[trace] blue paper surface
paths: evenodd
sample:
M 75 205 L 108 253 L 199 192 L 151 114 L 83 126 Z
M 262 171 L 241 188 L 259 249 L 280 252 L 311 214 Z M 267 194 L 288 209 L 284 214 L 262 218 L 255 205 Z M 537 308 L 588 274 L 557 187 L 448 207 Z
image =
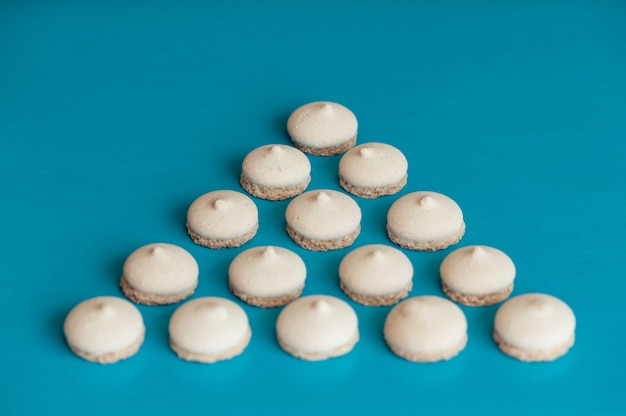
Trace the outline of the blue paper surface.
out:
M 626 2 L 506 2 L 295 2 L 272 1 L 217 4 L 210 2 L 4 2 L 0 4 L 0 198 L 3 336 L 0 345 L 0 414 L 76 414 L 331 414 L 626 414 L 626 336 L 623 323 L 626 185 L 623 172 L 626 159 Z M 118 283 L 125 257 L 140 246 L 155 242 L 175 243 L 190 251 L 200 264 L 200 283 L 194 296 L 234 297 L 227 288 L 227 266 L 237 253 L 254 246 L 272 244 L 290 248 L 302 256 L 309 270 L 304 294 L 328 294 L 347 299 L 338 286 L 337 266 L 349 249 L 318 254 L 298 248 L 284 232 L 286 202 L 255 201 L 260 211 L 259 235 L 239 249 L 211 250 L 193 244 L 185 230 L 186 209 L 197 196 L 215 189 L 242 190 L 238 182 L 242 158 L 253 148 L 270 143 L 289 144 L 285 120 L 296 107 L 315 100 L 338 101 L 353 110 L 359 121 L 358 142 L 379 141 L 397 146 L 409 159 L 409 183 L 398 195 L 372 200 L 357 199 L 363 213 L 362 233 L 354 244 L 389 243 L 385 231 L 386 212 L 394 200 L 411 191 L 432 190 L 451 196 L 463 209 L 468 230 L 459 245 L 434 253 L 406 252 L 415 267 L 413 295 L 441 295 L 438 271 L 441 260 L 454 248 L 472 244 L 492 245 L 508 253 L 518 268 L 513 295 L 539 291 L 564 299 L 578 316 L 576 344 L 567 355 L 552 363 L 525 364 L 501 354 L 491 337 L 496 307 L 464 308 L 470 328 L 467 349 L 449 362 L 415 365 L 393 355 L 383 342 L 382 327 L 390 307 L 372 308 L 351 303 L 359 315 L 361 340 L 349 355 L 317 364 L 300 361 L 283 352 L 275 341 L 275 321 L 280 309 L 263 310 L 244 305 L 253 329 L 252 341 L 242 357 L 208 366 L 180 361 L 168 346 L 167 323 L 176 306 L 140 307 L 147 329 L 145 342 L 137 356 L 107 367 L 76 358 L 65 344 L 62 328 L 66 313 L 81 300 L 100 295 L 122 296 Z M 309 157 L 313 167 L 310 189 L 337 188 L 338 157 Z

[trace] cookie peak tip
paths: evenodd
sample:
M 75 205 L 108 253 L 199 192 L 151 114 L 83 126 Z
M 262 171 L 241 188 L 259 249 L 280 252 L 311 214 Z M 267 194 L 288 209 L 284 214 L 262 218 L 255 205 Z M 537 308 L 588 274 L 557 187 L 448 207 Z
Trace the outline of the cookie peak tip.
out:
M 419 198 L 418 201 L 419 206 L 425 208 L 433 208 L 437 206 L 438 205 L 436 200 L 433 196 L 429 195 L 424 195 Z

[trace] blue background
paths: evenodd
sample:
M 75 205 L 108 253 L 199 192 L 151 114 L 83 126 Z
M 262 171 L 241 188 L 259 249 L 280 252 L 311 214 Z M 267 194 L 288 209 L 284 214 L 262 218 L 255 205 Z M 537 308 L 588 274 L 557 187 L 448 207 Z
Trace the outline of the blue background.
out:
M 626 195 L 623 168 L 626 156 L 626 3 L 617 1 L 471 2 L 243 1 L 222 5 L 205 2 L 59 2 L 5 1 L 0 2 L 0 235 L 2 335 L 0 345 L 0 413 L 5 414 L 160 414 L 326 413 L 391 414 L 477 413 L 486 414 L 626 414 L 626 334 L 624 330 Z M 286 202 L 256 201 L 260 211 L 260 234 L 240 249 L 214 251 L 193 245 L 184 228 L 187 207 L 197 196 L 214 189 L 241 189 L 238 180 L 242 158 L 253 148 L 268 143 L 288 143 L 285 120 L 297 106 L 316 100 L 338 101 L 353 110 L 360 122 L 358 142 L 383 141 L 402 149 L 409 161 L 409 183 L 398 196 L 359 201 L 363 214 L 363 232 L 355 244 L 385 243 L 385 213 L 396 197 L 417 190 L 437 190 L 455 199 L 464 211 L 468 231 L 459 246 L 487 243 L 510 254 L 518 269 L 514 295 L 538 291 L 561 297 L 578 316 L 577 342 L 569 354 L 553 363 L 525 364 L 502 355 L 490 337 L 496 307 L 464 308 L 469 324 L 469 346 L 451 362 L 413 365 L 393 355 L 383 342 L 382 327 L 389 308 L 369 308 L 352 303 L 360 319 L 361 340 L 350 355 L 325 362 L 305 363 L 286 354 L 276 344 L 274 325 L 280 309 L 262 310 L 246 306 L 254 334 L 243 356 L 212 366 L 179 361 L 168 345 L 167 323 L 176 306 L 140 307 L 147 327 L 146 341 L 136 357 L 107 367 L 83 361 L 68 351 L 62 332 L 63 318 L 76 303 L 96 295 L 122 295 L 118 285 L 124 259 L 138 246 L 159 241 L 178 244 L 190 251 L 200 264 L 200 282 L 194 297 L 212 295 L 233 298 L 226 285 L 228 263 L 243 249 L 271 243 L 296 250 L 309 266 L 305 294 L 325 293 L 345 298 L 338 286 L 337 267 L 347 250 L 317 254 L 297 248 L 284 231 Z M 450 249 L 433 253 L 406 252 L 415 266 L 413 295 L 440 294 L 438 266 Z M 340 157 L 312 158 L 312 188 L 338 188 L 336 172 Z

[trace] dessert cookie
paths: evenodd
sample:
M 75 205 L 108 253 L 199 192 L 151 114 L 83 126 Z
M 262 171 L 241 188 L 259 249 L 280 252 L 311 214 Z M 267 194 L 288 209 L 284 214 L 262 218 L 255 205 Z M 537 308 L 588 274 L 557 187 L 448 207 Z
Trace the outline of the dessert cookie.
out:
M 409 259 L 401 250 L 385 245 L 373 244 L 360 247 L 347 254 L 342 260 L 339 267 L 340 287 L 353 301 L 370 306 L 391 305 L 406 297 L 412 288 L 413 266 Z
M 309 160 L 301 151 L 291 146 L 273 144 L 259 147 L 248 154 L 243 161 L 240 182 L 242 186 L 247 192 L 256 197 L 269 200 L 282 200 L 290 198 L 303 192 L 311 181 L 310 175 L 311 167 Z
M 552 361 L 565 354 L 574 344 L 576 320 L 573 312 L 569 306 L 558 298 L 544 294 L 533 293 L 516 296 L 502 304 L 496 313 L 493 336 L 500 349 L 508 355 L 522 361 Z
M 397 305 L 389 312 L 384 325 L 384 337 L 391 350 L 397 355 L 410 361 L 419 362 L 432 362 L 449 359 L 457 355 L 465 346 L 467 342 L 467 320 L 462 310 L 454 303 L 444 298 L 433 296 L 418 296 L 403 301 Z
M 331 102 L 312 102 L 296 109 L 290 116 L 287 123 L 288 134 L 295 146 L 304 152 L 320 156 L 327 156 L 342 153 L 354 146 L 356 142 L 358 124 L 355 115 L 347 108 L 339 104 Z
M 394 202 L 388 211 L 387 220 L 387 230 L 390 240 L 404 248 L 413 250 L 432 251 L 443 249 L 460 241 L 465 231 L 465 225 L 460 207 L 451 199 L 443 194 L 427 191 L 420 191 L 405 195 Z
M 215 297 L 201 297 L 189 301 L 180 306 L 172 315 L 169 324 L 170 346 L 181 359 L 206 363 L 213 363 L 218 361 L 227 360 L 241 354 L 247 346 L 251 337 L 251 330 L 246 313 L 238 304 L 227 299 Z
M 122 298 L 103 296 L 85 300 L 74 307 L 67 316 L 64 323 L 64 331 L 67 342 L 73 352 L 86 360 L 103 364 L 113 363 L 131 356 L 137 353 L 144 340 L 145 328 L 142 317 L 138 309 L 130 302 Z
M 238 254 L 231 263 L 228 270 L 229 280 L 229 287 L 234 294 L 248 304 L 264 308 L 280 306 L 290 302 L 297 298 L 303 290 L 306 277 L 306 266 L 302 259 L 294 252 L 284 248 L 272 246 L 262 246 L 249 249 Z
M 258 211 L 256 206 L 250 198 L 242 193 L 229 190 L 220 190 L 210 192 L 201 196 L 192 203 L 188 210 L 187 217 L 187 230 L 193 241 L 197 244 L 214 249 L 236 247 L 240 246 L 254 237 L 258 229 Z
M 395 194 L 405 186 L 407 179 L 408 162 L 405 156 L 396 148 L 387 144 L 374 142 L 362 144 L 351 149 L 342 156 L 339 165 L 339 182 L 342 188 L 354 195 L 365 198 L 374 198 L 382 196 Z
M 123 273 L 120 280 L 120 285 L 124 294 L 134 302 L 149 305 L 169 304 L 178 302 L 193 294 L 197 285 L 199 272 L 198 265 L 192 255 L 182 248 L 173 244 L 157 243 L 141 247 L 134 251 L 126 260 L 123 267 Z
M 287 207 L 285 215 L 287 224 L 286 229 L 290 237 L 303 248 L 315 251 L 323 251 L 343 248 L 352 245 L 360 232 L 361 211 L 357 203 L 348 196 L 340 192 L 332 190 L 317 190 L 303 193 L 292 200 Z
M 353 309 L 344 301 L 334 297 L 322 295 L 313 295 L 300 298 L 289 304 L 282 310 L 278 317 L 276 326 L 278 343 L 288 353 L 303 360 L 316 361 L 344 355 L 351 351 L 359 338 L 357 315 Z
M 442 288 L 447 297 L 455 301 L 468 306 L 482 306 L 495 304 L 501 302 L 511 294 L 516 271 L 513 261 L 503 252 L 495 248 L 484 246 L 467 246 L 453 251 L 445 257 L 440 267 L 440 272 Z

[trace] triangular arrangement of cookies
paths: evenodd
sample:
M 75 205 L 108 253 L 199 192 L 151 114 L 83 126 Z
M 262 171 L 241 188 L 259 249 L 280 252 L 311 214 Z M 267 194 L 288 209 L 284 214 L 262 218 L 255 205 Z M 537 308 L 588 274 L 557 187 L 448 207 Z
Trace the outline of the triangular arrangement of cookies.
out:
M 339 267 L 340 287 L 350 300 L 367 306 L 395 305 L 386 316 L 383 336 L 392 352 L 408 361 L 429 362 L 451 359 L 463 350 L 467 342 L 467 319 L 457 303 L 471 307 L 502 303 L 495 316 L 493 338 L 504 353 L 521 361 L 551 361 L 565 354 L 573 346 L 576 318 L 567 304 L 553 296 L 536 293 L 518 295 L 510 299 L 516 272 L 512 259 L 497 248 L 477 245 L 462 247 L 447 254 L 440 267 L 443 296 L 408 296 L 413 286 L 413 265 L 403 250 L 437 251 L 458 243 L 466 232 L 461 208 L 450 197 L 433 191 L 415 191 L 398 198 L 388 210 L 386 226 L 389 240 L 398 247 L 386 244 L 367 244 L 351 250 L 343 258 Z M 353 245 L 361 230 L 361 209 L 354 198 L 377 198 L 396 194 L 407 185 L 408 160 L 400 150 L 388 144 L 372 142 L 356 145 L 358 121 L 350 109 L 334 102 L 313 102 L 297 108 L 288 119 L 287 130 L 294 146 L 272 143 L 252 150 L 243 160 L 240 184 L 250 196 L 268 200 L 290 200 L 285 213 L 286 231 L 296 245 L 314 251 L 340 250 Z M 293 251 L 279 246 L 257 246 L 239 253 L 230 263 L 228 285 L 233 294 L 245 303 L 262 308 L 283 307 L 276 322 L 278 344 L 291 355 L 311 362 L 348 354 L 359 340 L 358 317 L 348 301 L 322 294 L 301 297 L 307 275 L 305 262 Z M 217 297 L 199 297 L 181 304 L 168 322 L 171 349 L 184 360 L 208 363 L 230 359 L 244 352 L 253 334 L 245 310 L 234 301 Z M 103 296 L 82 301 L 70 311 L 63 326 L 70 349 L 86 360 L 110 364 L 136 354 L 144 340 L 145 328 L 141 314 L 131 302 L 119 297 Z M 120 285 L 125 296 L 133 302 L 148 305 L 179 303 L 193 294 L 198 283 L 199 267 L 192 255 L 177 245 L 158 243 L 138 248 L 125 260 Z M 199 197 L 189 206 L 186 227 L 194 243 L 213 249 L 239 247 L 255 237 L 259 224 L 258 210 L 252 198 L 237 190 L 215 190 Z M 311 165 L 305 153 L 321 157 L 340 154 L 339 185 L 346 193 L 332 189 L 306 190 L 311 180 Z

